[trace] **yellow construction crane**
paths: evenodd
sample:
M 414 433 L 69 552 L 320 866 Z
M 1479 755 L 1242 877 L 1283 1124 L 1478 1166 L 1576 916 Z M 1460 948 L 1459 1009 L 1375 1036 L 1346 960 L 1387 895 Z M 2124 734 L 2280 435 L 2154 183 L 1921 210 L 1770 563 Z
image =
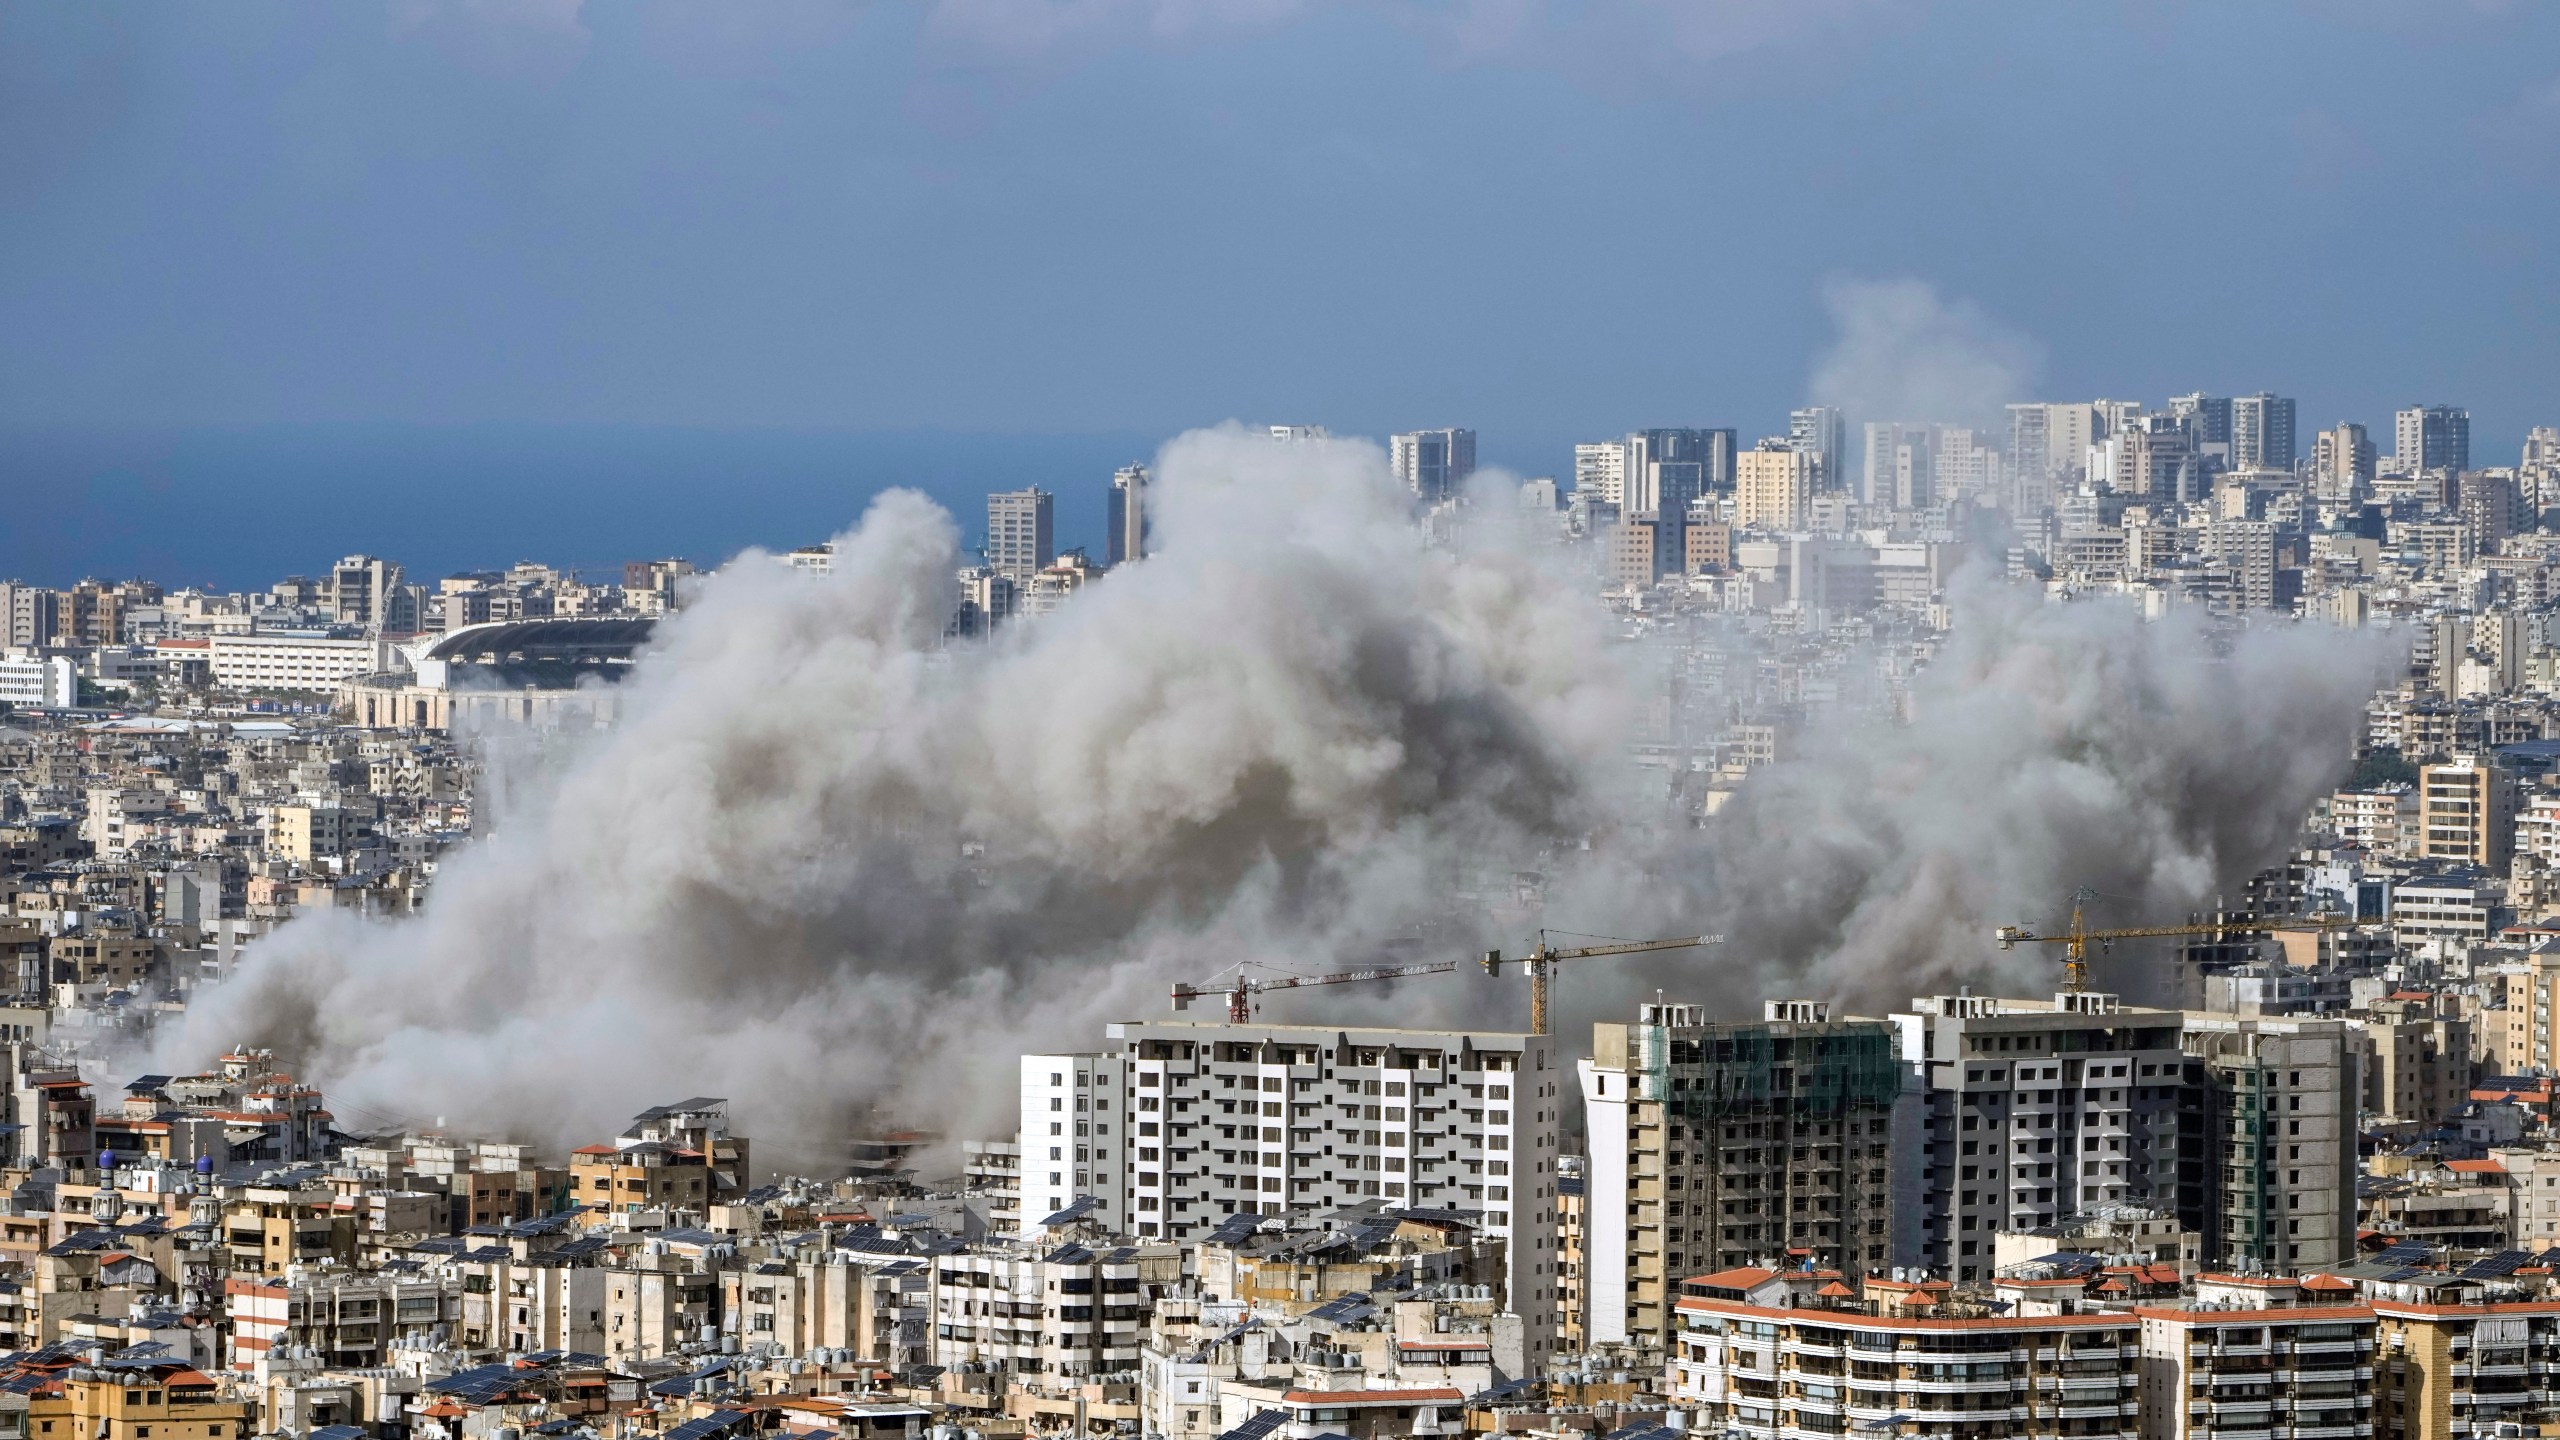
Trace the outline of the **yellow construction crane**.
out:
M 1548 931 L 1541 929 L 1536 947 L 1517 960 L 1531 981 L 1531 1034 L 1549 1035 L 1550 975 L 1556 961 L 1706 946 L 1721 943 L 1721 934 L 1641 941 L 1629 941 L 1596 946 L 1556 949 L 1547 944 Z M 1501 950 L 1488 950 L 1483 957 L 1483 967 L 1488 975 L 1498 975 L 1505 960 Z
M 2057 933 L 2043 933 L 2024 925 L 2002 926 L 1995 931 L 1995 939 L 2004 951 L 2023 943 L 2065 945 L 2066 985 L 2074 994 L 2087 990 L 2089 945 L 2094 941 L 2104 951 L 2116 940 L 2127 939 L 2209 936 L 2219 938 L 2280 928 L 2351 929 L 2357 921 L 2335 917 L 2241 917 L 2214 923 L 2191 922 L 2185 925 L 2090 929 L 2085 924 L 2083 903 L 2089 892 L 2076 893 L 2068 930 Z

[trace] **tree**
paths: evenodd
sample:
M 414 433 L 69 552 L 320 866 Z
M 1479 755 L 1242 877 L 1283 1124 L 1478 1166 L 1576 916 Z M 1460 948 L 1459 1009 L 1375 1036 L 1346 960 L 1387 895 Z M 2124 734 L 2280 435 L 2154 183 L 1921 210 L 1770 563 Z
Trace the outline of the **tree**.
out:
M 2359 761 L 2347 782 L 2347 788 L 2368 788 L 2395 783 L 2415 785 L 2420 778 L 2418 768 L 2405 759 L 2397 749 L 2379 748 L 2369 752 Z

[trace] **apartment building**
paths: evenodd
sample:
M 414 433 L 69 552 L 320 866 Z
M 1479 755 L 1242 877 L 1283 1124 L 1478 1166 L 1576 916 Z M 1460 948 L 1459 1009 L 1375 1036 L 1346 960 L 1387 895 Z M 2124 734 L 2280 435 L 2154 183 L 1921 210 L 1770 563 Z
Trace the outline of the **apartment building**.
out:
M 458 1330 L 465 1342 L 516 1351 L 562 1350 L 593 1353 L 604 1348 L 606 1271 L 596 1263 L 604 1242 L 600 1237 L 590 1237 L 553 1251 L 523 1255 L 464 1257 L 453 1264 L 465 1287 Z
M 2403 782 L 2337 791 L 2329 803 L 2329 826 L 2343 843 L 2354 846 L 2378 856 L 2415 856 L 2418 852 L 2423 834 L 2417 788 Z
M 1821 1001 L 1773 1001 L 1759 1023 L 1717 1023 L 1703 1005 L 1645 1004 L 1634 1024 L 1595 1024 L 1592 1057 L 1579 1063 L 1590 1141 L 1584 1258 L 1587 1344 L 1666 1343 L 1682 1277 L 1792 1257 L 1848 1271 L 1888 1263 L 1892 1241 L 1888 1173 L 1893 1121 L 1903 1091 L 1894 1029 L 1880 1020 L 1831 1020 Z
M 2374 1002 L 2362 1016 L 2347 1021 L 2360 1036 L 2359 1076 L 2363 1079 L 2362 1107 L 2388 1120 L 2428 1125 L 2442 1120 L 2468 1098 L 2475 1069 L 2471 1021 L 2441 1012 L 2433 995 L 2415 994 Z
M 2394 942 L 2411 948 L 2431 940 L 2448 940 L 2466 944 L 2485 943 L 2490 937 L 2493 919 L 2501 897 L 2486 872 L 2466 867 L 2439 874 L 2403 880 L 2392 887 L 2389 899 L 2389 920 Z
M 2136 1307 L 2140 1323 L 2140 1411 L 2142 1440 L 2222 1440 L 2246 1435 L 2291 1437 L 2295 1440 L 2361 1440 L 2376 1434 L 2373 1388 L 2376 1335 L 2374 1310 L 2364 1305 L 2253 1305 L 2260 1288 L 2237 1284 L 2212 1287 L 2200 1276 L 2199 1294 L 2212 1289 L 2220 1302 L 2210 1307 Z
M 224 1399 L 217 1381 L 179 1358 L 118 1361 L 112 1368 L 75 1367 L 62 1373 L 61 1384 L 39 1387 L 24 1398 L 20 1434 L 42 1440 L 69 1440 L 73 1437 L 111 1437 L 120 1440 L 241 1440 L 250 1432 L 250 1407 L 245 1401 Z
M 700 1211 L 713 1201 L 709 1167 L 703 1156 L 655 1141 L 622 1146 L 594 1145 L 579 1148 L 571 1155 L 571 1190 L 578 1203 L 589 1208 L 595 1225 L 607 1224 L 609 1215 L 680 1209 Z
M 984 560 L 990 569 L 1023 587 L 1056 558 L 1054 538 L 1054 496 L 1033 486 L 1020 491 L 991 494 L 987 502 L 987 535 Z
M 2396 1440 L 2430 1440 L 2546 1433 L 2560 1421 L 2560 1397 L 2555 1397 L 2555 1378 L 2560 1378 L 2560 1301 L 2547 1300 L 2441 1304 L 2377 1297 L 2370 1305 L 2377 1321 L 2377 1345 L 2370 1371 L 2378 1430 Z
M 744 1346 L 770 1345 L 789 1355 L 805 1355 L 816 1349 L 843 1350 L 862 1361 L 901 1368 L 928 1362 L 934 1352 L 922 1345 L 933 1283 L 929 1260 L 883 1257 L 874 1264 L 840 1259 L 767 1261 L 752 1267 L 719 1270 L 722 1329 Z
M 1200 1238 L 1226 1216 L 1378 1199 L 1392 1206 L 1472 1212 L 1508 1248 L 1508 1308 L 1525 1317 L 1533 1369 L 1553 1355 L 1557 1252 L 1554 1225 L 1560 1075 L 1550 1037 L 1523 1034 L 1171 1021 L 1113 1023 L 1109 1051 L 1022 1057 L 1020 1144 L 1025 1230 L 1089 1197 L 1093 1222 L 1140 1238 Z
M 1557 1261 L 1555 1266 L 1559 1352 L 1568 1355 L 1585 1353 L 1589 1347 L 1585 1317 L 1587 1262 L 1587 1158 L 1559 1157 L 1560 1172 L 1556 1184 Z
M 1006 1235 L 1020 1234 L 1022 1226 L 1021 1208 L 1022 1184 L 1020 1146 L 1013 1141 L 963 1141 L 963 1191 L 985 1201 L 988 1228 L 995 1233 Z
M 1668 1382 L 1674 1404 L 1700 1411 L 1692 1428 L 1702 1434 L 1794 1440 L 1813 1435 L 1898 1432 L 1936 1437 L 2135 1437 L 2139 1322 L 2123 1313 L 2048 1315 L 1994 1314 L 1984 1307 L 1953 1315 L 1941 1289 L 1867 1286 L 1865 1302 L 1839 1277 L 1751 1268 L 1700 1277 L 1683 1283 Z
M 360 1368 L 384 1364 L 396 1340 L 455 1333 L 461 1314 L 461 1285 L 456 1281 L 403 1279 L 387 1274 L 315 1269 L 284 1276 L 225 1279 L 224 1300 L 232 1334 L 229 1367 L 240 1372 L 252 1371 L 263 1357 L 289 1349 L 311 1353 L 333 1367 Z
M 2185 1064 L 2178 1012 L 2127 1006 L 2111 993 L 2066 991 L 2049 1002 L 1960 995 L 1917 998 L 1913 1011 L 1889 1017 L 1898 1034 L 1902 1060 L 1923 1097 L 1916 1144 L 1896 1149 L 1911 1159 L 1893 1179 L 1894 1255 L 1897 1263 L 1935 1268 L 1963 1282 L 1989 1278 L 1997 1232 L 2048 1226 L 2086 1206 L 2127 1202 L 2175 1205 Z
M 2464 755 L 2420 768 L 2421 855 L 2503 872 L 2512 853 L 2516 777 L 2491 755 Z
M 2185 1015 L 2180 1043 L 2202 1072 L 2191 1077 L 2183 1136 L 2197 1137 L 2180 1164 L 2178 1208 L 2203 1235 L 2206 1252 L 2223 1266 L 2249 1261 L 2284 1272 L 2348 1263 L 2355 1257 L 2356 1099 L 2362 1092 L 2361 1047 L 2350 1027 L 2342 1021 L 2266 1019 L 2191 1012 Z
M 1171 1244 L 1096 1249 L 1071 1243 L 1040 1254 L 1029 1248 L 1009 1253 L 956 1253 L 933 1258 L 931 1305 L 934 1362 L 947 1367 L 972 1367 L 996 1373 L 1084 1378 L 1139 1369 L 1154 1301 L 1176 1290 L 1183 1276 L 1182 1250 Z
M 1813 495 L 1820 486 L 1821 459 L 1782 440 L 1763 440 L 1752 450 L 1737 456 L 1736 509 L 1736 528 L 1793 531 L 1806 526 Z
M 674 1353 L 691 1344 L 717 1342 L 719 1278 L 695 1256 L 661 1251 L 628 1257 L 619 1268 L 605 1270 L 603 1353 L 613 1361 L 624 1362 Z

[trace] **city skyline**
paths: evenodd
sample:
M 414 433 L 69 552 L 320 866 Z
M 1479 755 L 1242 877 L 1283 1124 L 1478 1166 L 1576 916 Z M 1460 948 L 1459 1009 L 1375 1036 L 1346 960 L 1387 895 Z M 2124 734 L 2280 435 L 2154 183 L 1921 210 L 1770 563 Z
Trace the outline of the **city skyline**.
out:
M 713 566 L 752 546 L 777 553 L 834 536 L 884 488 L 916 488 L 957 517 L 976 543 L 984 540 L 982 498 L 1027 485 L 1052 493 L 1057 517 L 1053 549 L 1104 558 L 1110 550 L 1110 475 L 1128 464 L 1152 464 L 1159 445 L 1138 434 L 986 435 L 592 427 L 336 427 L 125 433 L 96 428 L 53 432 L 0 429 L 0 469 L 28 487 L 0 544 L 0 575 L 49 584 L 135 575 L 211 589 L 256 588 L 328 554 L 390 549 L 386 534 L 423 539 L 403 560 L 421 573 L 469 573 L 526 561 L 605 571 L 636 555 L 675 555 Z M 2396 454 L 2401 417 L 2423 410 L 2461 414 L 2465 464 L 2506 467 L 2498 439 L 2479 438 L 2467 404 L 2409 399 L 2373 417 L 2314 423 L 2291 393 L 2257 392 L 2284 408 L 2292 466 L 2317 467 L 2316 438 L 2337 424 L 2360 427 L 2385 459 Z M 1496 430 L 1479 468 L 1527 479 L 1549 477 L 1567 494 L 1601 428 L 1526 440 Z M 1819 450 L 1827 441 L 1802 432 L 1818 409 L 1801 403 L 1761 427 L 1679 416 L 1740 451 L 1771 437 Z M 422 510 L 393 484 L 367 486 L 325 511 L 288 506 L 293 494 L 355 473 L 436 487 L 446 501 Z M 1991 450 L 2013 449 L 2012 416 L 2025 397 L 1972 414 Z M 1868 442 L 1853 414 L 1841 480 L 1815 486 L 1863 491 Z M 2171 417 L 2206 391 L 2112 402 L 2048 401 L 2047 405 L 2128 404 Z M 491 550 L 480 504 L 503 504 L 512 550 Z M 1336 432 L 1394 452 L 1397 434 Z M 1954 421 L 1916 412 L 1900 417 L 1926 431 Z M 2220 396 L 2227 434 L 2229 408 L 2259 396 Z M 2512 446 L 2522 456 L 2539 430 L 2528 426 Z M 1708 484 L 1730 490 L 1730 470 Z M 1484 431 L 1462 425 L 1471 447 Z M 653 503 L 629 505 L 636 488 Z

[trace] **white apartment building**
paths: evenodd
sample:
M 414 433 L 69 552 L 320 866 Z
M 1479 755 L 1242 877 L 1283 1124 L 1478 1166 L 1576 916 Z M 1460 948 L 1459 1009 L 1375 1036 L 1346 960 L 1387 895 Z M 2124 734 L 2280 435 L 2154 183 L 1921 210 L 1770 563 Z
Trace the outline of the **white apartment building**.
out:
M 1027 1233 L 1080 1198 L 1091 1199 L 1090 1218 L 1116 1233 L 1173 1239 L 1202 1237 L 1228 1215 L 1331 1206 L 1364 1199 L 1481 1214 L 1483 1231 L 1508 1246 L 1508 1309 L 1523 1317 L 1529 1368 L 1538 1371 L 1555 1353 L 1557 1137 L 1562 1081 L 1551 1037 L 1502 1032 L 1455 1032 L 1167 1020 L 1111 1024 L 1109 1051 L 1022 1057 L 1021 1122 L 1022 1217 Z
M 1613 506 L 1623 505 L 1626 476 L 1626 447 L 1620 440 L 1595 443 L 1576 444 L 1574 492 L 1602 500 Z
M 2404 881 L 2392 888 L 2388 917 L 2395 942 L 2412 947 L 2433 939 L 2450 939 L 2467 943 L 2482 943 L 2488 939 L 2497 895 L 2485 876 L 2475 871 L 2460 871 Z
M 76 668 L 68 657 L 11 653 L 0 657 L 0 702 L 19 707 L 65 708 L 76 704 Z
M 245 690 L 334 693 L 343 681 L 392 669 L 394 648 L 380 639 L 288 634 L 217 634 L 207 641 L 207 664 L 214 683 L 230 689 Z
M 2129 1203 L 2175 1205 L 2177 1190 L 2180 1090 L 2185 1067 L 2179 1012 L 2126 1006 L 2112 994 L 2063 992 L 2049 1002 L 1961 995 L 1915 998 L 1913 1010 L 1888 1017 L 1899 1033 L 1902 1060 L 1925 1098 L 1920 1139 L 1894 1175 L 1897 1262 L 1936 1268 L 1960 1283 L 1987 1279 L 1993 1269 L 1996 1233 L 2052 1225 L 2085 1207 Z
M 2379 856 L 2414 856 L 2418 851 L 2422 834 L 2417 788 L 2404 782 L 2367 788 L 2340 790 L 2330 798 L 2330 826 L 2342 841 Z
M 1878 1314 L 1845 1302 L 1837 1309 L 1816 1287 L 1846 1288 L 1824 1276 L 1746 1269 L 1698 1277 L 1684 1284 L 1666 1380 L 1675 1405 L 1696 1410 L 1692 1431 L 1752 1440 L 1798 1440 L 1827 1434 L 2134 1440 L 2140 1428 L 2136 1399 L 2140 1379 L 2139 1320 L 2126 1313 L 1939 1315 L 1935 1296 L 1917 1286 L 1902 1292 L 1927 1302 L 1907 1307 L 1880 1296 Z

